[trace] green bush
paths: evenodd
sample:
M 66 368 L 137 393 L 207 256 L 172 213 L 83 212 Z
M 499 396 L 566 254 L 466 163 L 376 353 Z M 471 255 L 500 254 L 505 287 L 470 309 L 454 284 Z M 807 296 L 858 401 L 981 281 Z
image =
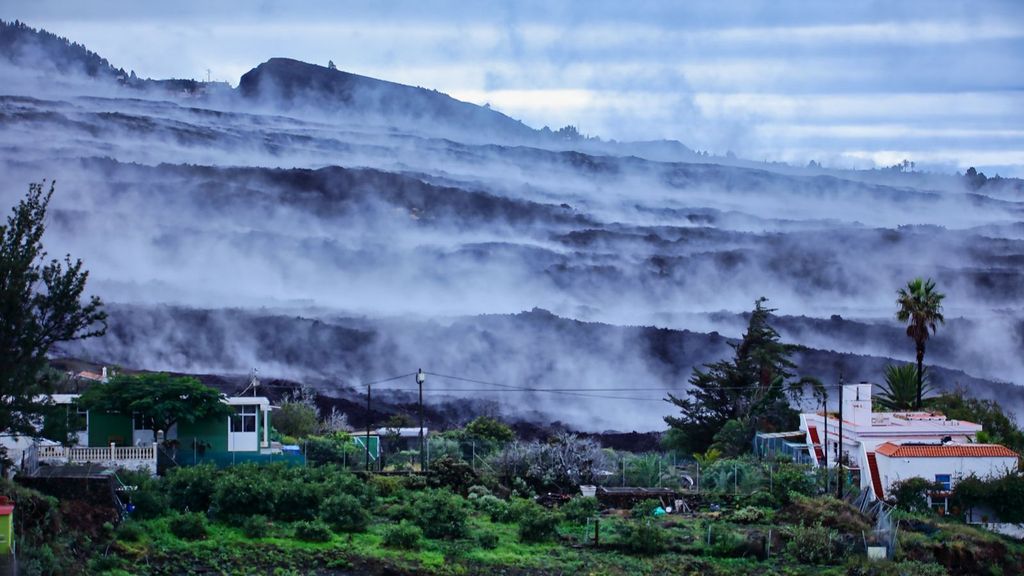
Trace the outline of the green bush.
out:
M 491 490 L 485 486 L 481 485 L 474 485 L 469 488 L 467 497 L 470 501 L 484 496 L 491 496 L 492 494 Z
M 403 521 L 398 524 L 385 528 L 383 535 L 383 544 L 385 547 L 409 550 L 417 550 L 420 546 L 423 533 L 419 527 L 406 521 Z
M 792 499 L 791 495 L 795 493 L 807 496 L 817 495 L 819 484 L 813 472 L 808 466 L 791 463 L 779 463 L 772 473 L 770 478 L 771 492 L 777 503 L 784 505 L 789 503 Z
M 895 502 L 896 507 L 902 510 L 915 513 L 930 512 L 927 493 L 941 489 L 940 485 L 935 482 L 919 477 L 913 477 L 895 483 L 890 492 L 890 496 Z
M 428 476 L 428 485 L 435 488 L 447 488 L 453 492 L 461 494 L 467 494 L 470 487 L 475 485 L 479 479 L 472 467 L 464 461 L 447 456 L 431 461 Z
M 192 512 L 174 516 L 169 522 L 168 526 L 171 533 L 183 540 L 195 540 L 204 539 L 207 534 L 207 521 L 204 515 Z
M 799 562 L 806 564 L 830 564 L 836 559 L 836 532 L 819 524 L 809 526 L 799 525 L 792 527 L 792 537 L 786 548 L 787 552 Z
M 322 484 L 313 484 L 304 479 L 299 478 L 290 480 L 278 480 L 272 483 L 273 493 L 268 495 L 274 503 L 273 517 L 278 520 L 289 521 L 314 519 L 323 497 Z
M 323 436 L 310 436 L 305 441 L 306 459 L 308 463 L 315 465 L 338 464 L 347 464 L 351 467 L 363 463 L 365 456 L 365 448 L 361 448 L 355 444 L 347 433 L 338 432 Z
M 298 438 L 304 438 L 316 432 L 319 423 L 316 409 L 301 402 L 287 402 L 281 405 L 280 409 L 275 411 L 273 421 L 274 426 L 281 434 Z
M 273 516 L 275 511 L 275 504 L 274 496 L 276 492 L 273 485 L 274 481 L 270 474 L 263 474 L 258 467 L 252 465 L 245 464 L 232 467 L 224 472 L 218 480 L 213 499 L 213 508 L 217 510 L 217 514 L 244 516 L 258 514 Z
M 485 549 L 496 549 L 500 541 L 498 535 L 492 532 L 482 532 L 478 534 L 476 539 L 479 546 Z
M 637 520 L 618 524 L 615 529 L 620 547 L 629 553 L 641 555 L 652 555 L 664 552 L 666 548 L 667 538 L 665 530 L 650 520 Z
M 131 505 L 132 509 L 131 516 L 136 519 L 150 519 L 159 517 L 166 513 L 169 506 L 163 483 L 164 479 L 154 478 L 147 472 L 121 469 L 117 471 L 118 480 L 130 489 L 124 493 L 125 503 Z
M 735 557 L 742 556 L 745 551 L 745 540 L 743 536 L 729 525 L 715 522 L 709 524 L 710 530 L 706 528 L 701 531 L 701 539 L 706 543 L 706 539 L 710 531 L 710 547 L 707 549 L 710 555 L 718 557 Z
M 473 507 L 477 510 L 487 515 L 493 522 L 508 522 L 509 514 L 509 503 L 492 495 L 486 495 L 469 500 Z
M 293 524 L 295 536 L 297 539 L 308 542 L 327 542 L 331 540 L 332 534 L 329 526 L 324 522 L 317 520 L 311 521 L 300 521 Z
M 588 519 L 597 515 L 599 508 L 598 500 L 594 497 L 587 497 L 577 496 L 562 506 L 560 510 L 567 520 L 577 523 L 585 523 Z
M 457 495 L 441 490 L 427 490 L 420 493 L 413 506 L 415 517 L 415 522 L 428 538 L 458 538 L 464 536 L 466 532 L 466 522 L 468 515 L 464 499 Z
M 734 522 L 742 524 L 753 524 L 760 523 L 766 520 L 768 516 L 768 513 L 765 509 L 751 506 L 746 506 L 735 511 L 730 515 L 729 519 Z
M 656 499 L 646 499 L 633 506 L 631 510 L 631 516 L 634 518 L 648 518 L 653 516 L 655 510 L 661 506 L 661 502 Z
M 395 477 L 375 475 L 370 478 L 369 483 L 372 490 L 378 495 L 382 497 L 389 497 L 397 495 L 404 489 L 403 484 L 400 478 Z
M 321 518 L 328 523 L 336 530 L 340 532 L 363 532 L 369 524 L 371 518 L 363 503 L 355 497 L 347 494 L 339 494 L 330 497 L 323 501 L 321 508 Z
M 549 541 L 557 537 L 558 516 L 538 505 L 533 503 L 530 507 L 524 509 L 518 519 L 518 534 L 520 541 L 533 543 Z
M 206 513 L 210 508 L 219 475 L 217 468 L 211 464 L 204 464 L 196 466 L 172 468 L 167 474 L 164 480 L 164 489 L 171 507 L 178 510 Z
M 136 522 L 130 521 L 126 521 L 119 526 L 116 533 L 116 539 L 125 542 L 136 542 L 140 540 L 142 536 L 142 530 Z
M 724 494 L 748 494 L 768 483 L 759 464 L 746 458 L 739 458 L 735 459 L 724 459 L 718 460 L 701 470 L 702 491 Z
M 269 535 L 270 529 L 270 521 L 266 516 L 258 515 L 254 515 L 246 518 L 242 523 L 241 527 L 242 531 L 247 538 L 263 538 Z

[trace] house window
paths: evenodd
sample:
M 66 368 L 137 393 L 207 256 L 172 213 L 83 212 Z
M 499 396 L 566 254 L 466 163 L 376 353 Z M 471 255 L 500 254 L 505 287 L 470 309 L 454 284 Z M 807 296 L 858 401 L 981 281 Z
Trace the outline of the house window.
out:
M 257 420 L 257 406 L 253 405 L 237 406 L 234 414 L 231 419 L 231 432 L 256 432 Z
M 940 485 L 942 490 L 947 492 L 951 491 L 951 474 L 936 474 L 935 479 L 936 483 Z
M 87 431 L 88 417 L 88 410 L 84 410 L 75 403 L 75 412 L 71 416 L 69 426 L 73 432 L 82 432 Z
M 153 424 L 152 419 L 136 413 L 133 413 L 133 431 L 148 431 L 153 429 Z

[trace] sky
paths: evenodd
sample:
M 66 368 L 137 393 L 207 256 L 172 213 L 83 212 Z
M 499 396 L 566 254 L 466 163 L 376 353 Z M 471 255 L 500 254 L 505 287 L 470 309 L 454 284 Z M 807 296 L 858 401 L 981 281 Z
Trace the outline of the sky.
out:
M 582 133 L 621 140 L 676 139 L 693 148 L 721 154 L 731 151 L 745 158 L 806 164 L 810 159 L 835 167 L 886 166 L 909 158 L 921 169 L 950 172 L 975 165 L 990 175 L 1024 176 L 1024 1 L 727 2 L 723 0 L 683 2 L 442 2 L 424 1 L 358 2 L 205 1 L 181 0 L 175 2 L 0 0 L 0 19 L 19 19 L 86 45 L 115 64 L 145 77 L 211 78 L 236 84 L 243 73 L 271 57 L 283 56 L 325 65 L 330 60 L 346 71 L 439 90 L 460 99 L 491 106 L 534 127 L 576 125 Z

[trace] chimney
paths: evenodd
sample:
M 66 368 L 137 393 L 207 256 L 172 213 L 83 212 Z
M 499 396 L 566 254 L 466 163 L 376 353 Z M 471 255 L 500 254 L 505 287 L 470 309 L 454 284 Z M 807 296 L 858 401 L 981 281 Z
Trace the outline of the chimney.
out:
M 844 419 L 852 423 L 857 426 L 870 426 L 872 422 L 872 409 L 871 400 L 872 384 L 863 382 L 858 384 L 844 385 L 843 392 L 843 405 Z
M 106 383 L 108 382 L 108 371 L 106 366 L 103 366 L 101 372 L 101 382 Z

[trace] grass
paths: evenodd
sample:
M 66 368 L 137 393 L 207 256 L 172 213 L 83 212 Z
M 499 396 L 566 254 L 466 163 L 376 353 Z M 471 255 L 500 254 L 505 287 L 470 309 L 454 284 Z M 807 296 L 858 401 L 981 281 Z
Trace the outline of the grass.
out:
M 585 525 L 564 522 L 559 526 L 560 540 L 534 544 L 520 543 L 516 524 L 495 523 L 482 514 L 474 514 L 469 520 L 470 537 L 457 540 L 424 539 L 420 550 L 397 550 L 383 546 L 383 532 L 388 523 L 378 519 L 363 533 L 334 534 L 330 541 L 321 543 L 304 542 L 293 538 L 289 523 L 275 523 L 267 537 L 250 539 L 240 528 L 210 521 L 207 539 L 193 542 L 180 540 L 168 531 L 168 517 L 137 522 L 143 535 L 135 542 L 118 542 L 112 550 L 124 561 L 120 567 L 134 573 L 157 575 L 194 572 L 235 573 L 241 570 L 273 571 L 279 569 L 305 571 L 333 567 L 367 566 L 386 567 L 390 573 L 457 575 L 503 571 L 508 574 L 605 574 L 611 576 L 639 574 L 746 574 L 831 576 L 846 573 L 845 566 L 803 566 L 781 553 L 770 559 L 716 557 L 715 547 L 706 545 L 708 523 L 744 535 L 782 529 L 778 524 L 736 524 L 714 516 L 690 518 L 670 517 L 659 521 L 669 533 L 669 553 L 648 557 L 632 557 L 616 549 L 615 525 L 626 520 L 607 517 L 601 519 L 601 549 L 589 546 L 590 531 L 584 536 Z M 901 558 L 922 559 L 940 547 L 1000 546 L 1018 558 L 1024 557 L 1024 547 L 976 528 L 931 517 L 905 518 L 934 528 L 933 534 L 901 530 Z M 481 547 L 474 536 L 483 533 L 497 536 L 494 548 Z M 145 557 L 147 564 L 136 562 Z

